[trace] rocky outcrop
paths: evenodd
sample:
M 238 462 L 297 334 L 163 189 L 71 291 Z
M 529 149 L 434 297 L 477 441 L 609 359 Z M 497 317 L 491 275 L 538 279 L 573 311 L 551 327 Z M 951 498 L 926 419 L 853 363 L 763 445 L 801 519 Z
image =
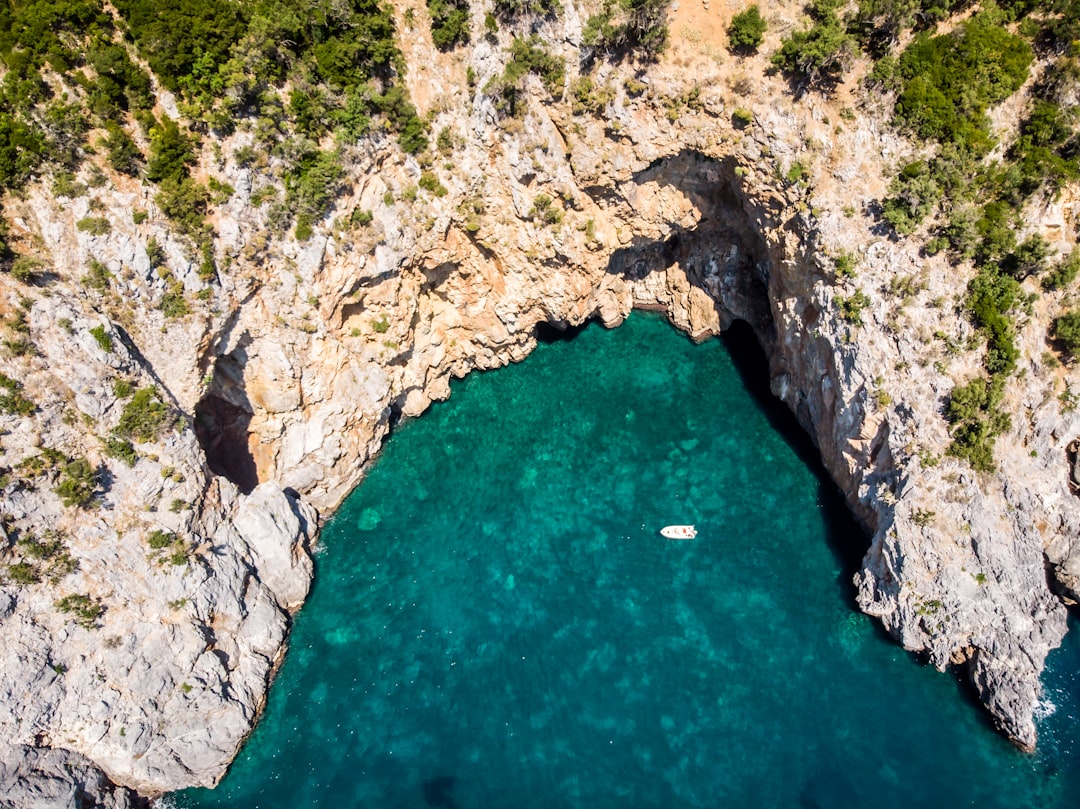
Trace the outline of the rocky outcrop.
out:
M 102 806 L 132 800 L 74 762 L 92 762 L 112 782 L 148 795 L 218 780 L 256 719 L 312 573 L 307 549 L 319 522 L 358 482 L 396 417 L 416 415 L 449 393 L 451 378 L 520 360 L 534 348 L 540 325 L 619 324 L 634 307 L 656 308 L 695 339 L 707 339 L 739 318 L 750 323 L 768 353 L 774 389 L 815 439 L 827 467 L 872 538 L 858 582 L 858 601 L 903 644 L 937 666 L 964 664 L 987 707 L 1012 739 L 1031 748 L 1043 661 L 1065 632 L 1065 609 L 1046 581 L 1075 601 L 1080 561 L 1075 445 L 1080 419 L 1059 395 L 1078 373 L 1045 362 L 1043 339 L 1054 301 L 1049 299 L 1022 325 L 1023 377 L 1009 382 L 1013 430 L 999 442 L 999 473 L 979 474 L 944 453 L 950 440 L 939 406 L 950 388 L 979 368 L 979 352 L 964 349 L 971 328 L 955 309 L 963 272 L 878 233 L 871 209 L 905 144 L 872 117 L 847 122 L 835 103 L 811 96 L 797 103 L 752 60 L 724 65 L 698 42 L 676 38 L 668 58 L 641 74 L 626 66 L 600 66 L 594 78 L 609 100 L 587 112 L 547 99 L 537 80 L 525 120 L 503 120 L 479 88 L 502 68 L 503 52 L 484 37 L 457 55 L 438 54 L 416 29 L 408 62 L 439 68 L 412 74 L 414 96 L 455 145 L 431 164 L 447 195 L 417 189 L 422 167 L 381 137 L 345 149 L 351 188 L 304 244 L 280 233 L 251 196 L 276 181 L 274 159 L 261 169 L 235 163 L 235 149 L 253 143 L 244 126 L 201 166 L 237 190 L 214 211 L 216 279 L 201 278 L 189 244 L 169 232 L 148 188 L 117 176 L 82 199 L 52 200 L 42 188 L 9 203 L 16 239 L 40 245 L 53 273 L 49 286 L 27 289 L 0 278 L 10 317 L 22 317 L 36 351 L 0 362 L 38 407 L 31 416 L 3 415 L 3 462 L 23 483 L 3 488 L 7 564 L 26 563 L 39 580 L 0 587 L 0 731 L 8 777 L 42 805 L 83 792 Z M 137 445 L 132 467 L 107 452 L 128 405 L 122 387 L 154 389 L 177 419 Z M 94 508 L 64 507 L 55 492 L 66 460 L 33 475 L 51 448 L 99 468 Z M 581 23 L 570 13 L 545 35 L 576 59 Z M 111 221 L 111 232 L 91 237 L 74 226 L 92 207 Z M 1047 216 L 1074 225 L 1078 206 L 1066 195 Z M 170 318 L 159 306 L 180 289 L 191 312 Z M 1071 227 L 1045 230 L 1058 250 L 1070 246 Z M 66 595 L 85 596 L 89 612 L 59 610 Z M 835 272 L 841 252 L 856 264 L 853 278 Z M 869 302 L 854 316 L 845 304 L 858 290 Z M 61 538 L 62 549 L 39 559 L 46 537 Z M 734 107 L 745 107 L 753 123 L 732 125 Z M 164 255 L 151 262 L 144 247 L 153 237 Z

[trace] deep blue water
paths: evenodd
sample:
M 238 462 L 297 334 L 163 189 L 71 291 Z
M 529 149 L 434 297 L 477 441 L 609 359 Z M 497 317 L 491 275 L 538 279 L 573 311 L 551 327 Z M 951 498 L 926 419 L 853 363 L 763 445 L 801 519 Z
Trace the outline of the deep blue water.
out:
M 590 325 L 572 340 L 543 345 L 524 363 L 457 382 L 451 399 L 398 429 L 362 484 L 323 530 L 314 592 L 295 624 L 291 649 L 271 692 L 265 716 L 220 788 L 173 795 L 180 807 L 331 807 L 489 809 L 643 807 L 1080 807 L 1080 626 L 1053 657 L 1044 685 L 1055 710 L 1042 721 L 1039 753 L 1024 755 L 999 736 L 956 678 L 921 665 L 854 609 L 850 577 L 867 541 L 850 522 L 806 445 L 743 368 L 765 362 L 752 356 L 740 366 L 721 340 L 696 347 L 656 317 L 636 313 L 617 331 Z M 694 541 L 665 541 L 659 527 L 693 521 L 701 531 Z

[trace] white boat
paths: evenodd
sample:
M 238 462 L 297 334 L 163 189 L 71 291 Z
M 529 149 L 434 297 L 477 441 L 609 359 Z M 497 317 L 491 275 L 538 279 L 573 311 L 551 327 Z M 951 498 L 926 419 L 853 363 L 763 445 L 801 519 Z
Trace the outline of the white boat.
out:
M 682 540 L 695 538 L 697 534 L 695 525 L 670 525 L 662 528 L 660 532 L 665 538 Z

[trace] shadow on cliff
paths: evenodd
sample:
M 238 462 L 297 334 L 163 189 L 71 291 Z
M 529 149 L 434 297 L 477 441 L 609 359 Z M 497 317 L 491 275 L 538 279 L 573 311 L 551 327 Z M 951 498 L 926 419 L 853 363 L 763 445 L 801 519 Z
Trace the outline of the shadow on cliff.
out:
M 245 334 L 235 349 L 229 353 L 212 357 L 213 369 L 211 382 L 205 394 L 196 405 L 194 424 L 196 436 L 204 452 L 208 466 L 212 472 L 230 480 L 245 494 L 249 494 L 259 483 L 256 461 L 248 445 L 253 410 L 244 388 L 244 371 L 247 359 L 246 349 L 251 340 Z
M 841 492 L 830 477 L 811 438 L 802 428 L 789 408 L 771 393 L 767 358 L 752 329 L 743 321 L 737 321 L 720 336 L 746 389 L 767 418 L 770 425 L 793 450 L 802 462 L 813 472 L 818 484 L 817 499 L 821 506 L 829 547 L 841 567 L 837 581 L 851 607 L 856 610 L 854 577 L 870 544 L 869 539 L 854 519 Z M 873 622 L 883 635 L 887 635 L 879 622 Z

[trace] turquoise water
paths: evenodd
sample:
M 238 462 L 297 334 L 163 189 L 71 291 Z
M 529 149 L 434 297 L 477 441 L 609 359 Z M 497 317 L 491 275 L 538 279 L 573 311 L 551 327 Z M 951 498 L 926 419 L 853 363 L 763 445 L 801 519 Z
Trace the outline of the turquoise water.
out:
M 719 340 L 695 347 L 656 317 L 636 313 L 617 331 L 590 325 L 572 340 L 542 346 L 522 364 L 459 381 L 450 400 L 398 429 L 366 479 L 324 529 L 314 592 L 295 624 L 291 649 L 272 690 L 265 716 L 220 788 L 173 795 L 180 807 L 334 807 L 480 809 L 648 807 L 1077 807 L 1080 798 L 1080 626 L 1053 657 L 1045 685 L 1056 710 L 1043 720 L 1040 752 L 1025 756 L 997 735 L 954 676 L 921 666 L 854 609 L 850 576 L 866 544 L 818 470 L 804 460 L 813 454 Z M 694 521 L 701 532 L 694 541 L 664 541 L 659 526 Z

